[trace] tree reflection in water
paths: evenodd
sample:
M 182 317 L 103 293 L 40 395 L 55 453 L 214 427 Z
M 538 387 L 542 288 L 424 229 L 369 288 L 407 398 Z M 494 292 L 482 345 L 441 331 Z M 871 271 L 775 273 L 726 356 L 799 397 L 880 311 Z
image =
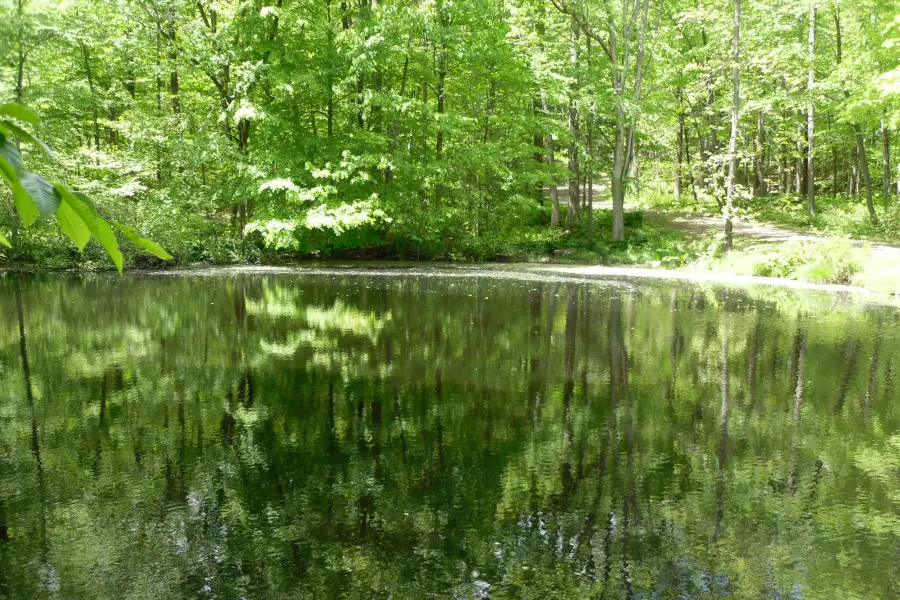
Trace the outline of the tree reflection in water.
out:
M 837 303 L 825 296 L 652 285 L 592 285 L 563 281 L 306 273 L 201 277 L 7 277 L 0 280 L 0 597 L 139 598 L 712 598 L 888 598 L 900 594 L 894 569 L 900 532 L 900 439 L 892 363 L 900 343 L 896 309 Z

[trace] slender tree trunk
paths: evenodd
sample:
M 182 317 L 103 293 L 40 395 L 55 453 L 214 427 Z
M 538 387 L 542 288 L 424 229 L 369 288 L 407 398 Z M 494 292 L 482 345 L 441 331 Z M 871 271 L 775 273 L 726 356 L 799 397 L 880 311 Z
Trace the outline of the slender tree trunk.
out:
M 754 195 L 759 196 L 765 196 L 768 192 L 767 185 L 766 162 L 765 130 L 764 113 L 760 110 L 757 115 L 757 151 L 754 158 L 755 162 L 756 182 Z
M 883 200 L 885 213 L 889 207 L 889 200 L 891 193 L 891 171 L 890 148 L 890 130 L 887 126 L 885 119 L 885 115 L 883 110 L 881 120 L 882 146 L 883 176 Z
M 100 137 L 99 114 L 96 97 L 95 86 L 90 61 L 89 51 L 86 44 L 82 41 L 81 46 L 86 76 L 88 82 L 91 98 L 92 109 L 93 131 L 96 152 L 100 152 Z
M 25 0 L 17 0 L 16 9 L 17 18 L 16 29 L 17 40 L 16 81 L 16 102 L 23 105 L 24 87 L 24 69 L 26 61 L 26 53 L 24 45 L 24 16 Z
M 543 129 L 539 127 L 533 134 L 533 142 L 534 148 L 533 159 L 536 164 L 535 168 L 542 171 L 546 152 L 544 140 L 544 134 Z M 543 183 L 541 182 L 534 186 L 534 191 L 537 201 L 542 207 L 544 206 Z M 540 114 L 542 105 L 539 98 L 532 99 L 532 114 L 536 117 Z
M 551 227 L 555 228 L 559 227 L 561 214 L 558 193 L 558 184 L 555 179 L 555 173 L 554 173 L 556 161 L 555 156 L 555 144 L 552 135 L 547 136 L 547 156 L 548 162 L 551 166 L 551 172 L 554 176 L 550 183 L 549 188 L 551 203 Z M 548 107 L 546 97 L 542 95 L 542 103 L 544 114 L 548 113 Z
M 392 126 L 390 151 L 392 158 L 396 151 L 399 132 L 399 116 L 395 115 Z M 402 99 L 405 96 L 409 69 L 409 55 L 405 57 L 401 81 L 401 85 L 399 95 Z M 390 163 L 385 170 L 385 183 L 390 184 L 392 180 L 392 169 Z
M 816 217 L 814 174 L 814 108 L 813 93 L 815 70 L 815 41 L 816 11 L 815 0 L 810 0 L 809 17 L 808 51 L 809 69 L 807 87 L 808 100 L 807 113 L 807 158 L 806 162 L 807 204 L 809 216 Z
M 442 1 L 438 1 L 437 6 L 437 10 L 440 29 L 440 47 L 438 59 L 438 77 L 437 96 L 436 101 L 437 105 L 438 121 L 436 145 L 436 155 L 437 161 L 441 159 L 444 145 L 443 118 L 445 111 L 445 95 L 447 46 L 445 38 L 446 34 L 447 19 L 444 14 L 444 9 Z
M 805 167 L 803 141 L 802 141 L 805 137 L 804 133 L 802 129 L 802 125 L 798 124 L 796 132 L 795 145 L 796 149 L 794 183 L 795 193 L 799 195 L 804 192 L 803 183 L 803 175 L 805 172 Z
M 860 126 L 854 122 L 853 127 L 856 139 L 856 148 L 857 158 L 859 165 L 860 174 L 858 179 L 862 179 L 865 185 L 866 201 L 868 212 L 870 217 L 873 222 L 877 222 L 877 215 L 874 208 L 872 197 L 871 179 L 867 159 L 864 137 Z M 842 44 L 841 25 L 839 13 L 835 12 L 833 16 L 835 24 L 836 36 L 836 42 L 837 64 L 841 64 L 842 60 Z M 849 96 L 849 92 L 844 90 L 845 97 Z M 857 180 L 857 187 L 860 182 Z
M 161 25 L 157 19 L 156 36 L 155 76 L 156 92 L 156 109 L 158 114 L 161 114 L 162 110 L 162 93 L 163 85 L 161 73 L 162 73 L 162 38 Z
M 549 189 L 551 201 L 551 227 L 556 228 L 560 226 L 560 220 L 561 214 L 558 191 L 558 183 L 553 179 L 550 184 Z M 556 162 L 555 155 L 555 145 L 551 138 L 549 145 L 549 162 L 552 168 L 554 167 Z
M 683 130 L 684 136 L 685 165 L 686 165 L 688 176 L 688 180 L 691 186 L 692 195 L 695 205 L 699 202 L 696 188 L 697 186 L 690 151 L 689 129 L 686 126 Z
M 169 89 L 173 113 L 177 116 L 181 114 L 180 97 L 180 87 L 179 76 L 177 68 L 177 61 L 178 57 L 176 39 L 175 18 L 173 14 L 169 23 L 169 27 L 167 36 L 170 42 L 169 58 L 170 62 Z
M 587 217 L 588 239 L 589 243 L 593 243 L 594 236 L 593 225 L 593 140 L 592 133 L 594 121 L 594 115 L 592 110 L 588 117 L 587 148 L 588 161 L 587 168 Z
M 832 197 L 836 197 L 839 183 L 838 182 L 838 154 L 836 146 L 833 143 L 831 148 L 832 152 L 832 176 L 833 180 L 832 185 Z
M 684 117 L 683 112 L 679 109 L 676 137 L 676 159 L 674 183 L 674 194 L 676 203 L 680 205 L 682 181 L 682 164 L 684 140 Z
M 860 175 L 865 187 L 866 203 L 870 219 L 874 222 L 879 221 L 874 207 L 873 200 L 872 186 L 865 145 L 864 136 L 860 127 L 858 124 L 854 124 L 854 129 L 856 136 L 857 148 L 857 152 L 860 168 Z
M 571 71 L 570 75 L 572 82 L 569 89 L 568 108 L 568 131 L 569 135 L 568 158 L 568 164 L 570 173 L 568 195 L 568 207 L 566 219 L 566 227 L 573 227 L 578 221 L 580 217 L 579 192 L 579 170 L 577 141 L 578 131 L 577 110 L 575 102 L 576 82 L 575 72 L 578 66 L 578 52 L 577 47 L 579 35 L 579 26 L 573 16 L 570 25 L 569 64 Z
M 616 109 L 616 136 L 613 154 L 613 161 L 611 179 L 611 189 L 613 204 L 612 240 L 617 241 L 624 241 L 624 190 L 623 173 L 625 160 L 624 111 L 619 105 Z
M 731 250 L 733 243 L 733 232 L 732 215 L 735 192 L 735 181 L 737 161 L 737 144 L 739 120 L 740 92 L 740 37 L 741 15 L 741 0 L 734 0 L 734 30 L 732 46 L 733 74 L 733 96 L 731 122 L 731 131 L 729 147 L 729 165 L 726 204 L 724 209 L 725 229 L 725 250 Z

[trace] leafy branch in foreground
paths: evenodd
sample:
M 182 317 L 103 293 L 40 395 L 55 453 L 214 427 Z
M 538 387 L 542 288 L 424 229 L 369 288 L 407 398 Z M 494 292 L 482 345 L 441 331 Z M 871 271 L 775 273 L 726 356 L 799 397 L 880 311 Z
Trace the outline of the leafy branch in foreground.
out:
M 13 143 L 12 138 L 17 138 L 22 142 L 39 147 L 52 157 L 52 152 L 48 146 L 17 124 L 15 120 L 32 125 L 37 125 L 41 122 L 35 113 L 23 106 L 15 103 L 0 104 L 0 175 L 10 187 L 16 212 L 24 225 L 28 228 L 39 219 L 55 215 L 58 225 L 81 252 L 93 236 L 101 244 L 121 274 L 124 261 L 113 226 L 136 246 L 164 260 L 172 260 L 172 256 L 158 244 L 141 236 L 133 227 L 108 220 L 101 216 L 94 202 L 84 194 L 57 183 L 52 183 L 40 175 L 25 170 L 19 148 Z M 11 247 L 9 240 L 0 233 L 0 245 Z

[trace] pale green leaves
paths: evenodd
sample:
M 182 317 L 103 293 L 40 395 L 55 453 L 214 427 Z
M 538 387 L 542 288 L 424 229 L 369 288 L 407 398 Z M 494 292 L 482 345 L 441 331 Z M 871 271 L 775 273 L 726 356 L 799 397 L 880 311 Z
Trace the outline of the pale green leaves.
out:
M 125 235 L 125 237 L 138 247 L 144 249 L 160 259 L 167 260 L 172 260 L 173 258 L 169 253 L 158 244 L 148 239 L 141 237 L 133 227 L 116 223 L 112 224 Z
M 82 193 L 69 190 L 63 186 L 58 184 L 54 187 L 61 199 L 61 206 L 65 203 L 70 210 L 66 210 L 63 218 L 66 222 L 66 227 L 60 223 L 62 229 L 81 250 L 92 235 L 104 248 L 119 272 L 122 272 L 124 260 L 115 233 L 107 221 L 101 217 L 92 201 Z M 87 241 L 85 237 L 85 228 L 88 232 Z
M 90 239 L 91 235 L 90 230 L 84 221 L 67 201 L 62 201 L 57 212 L 57 221 L 60 227 L 63 231 L 73 242 L 79 250 L 83 250 Z
M 28 192 L 22 184 L 22 177 L 28 174 L 23 171 L 21 158 L 17 148 L 0 132 L 0 177 L 7 182 L 12 192 L 14 204 L 19 215 L 25 225 L 29 226 L 35 222 L 40 215 L 40 211 L 37 204 L 31 197 Z
M 39 117 L 34 112 L 20 104 L 14 103 L 9 103 L 0 105 L 0 116 L 11 117 L 30 124 L 33 125 L 39 125 L 40 121 Z
M 41 176 L 28 172 L 23 172 L 20 178 L 20 183 L 31 199 L 36 205 L 42 218 L 46 218 L 56 213 L 60 203 L 60 200 L 54 192 L 53 184 Z

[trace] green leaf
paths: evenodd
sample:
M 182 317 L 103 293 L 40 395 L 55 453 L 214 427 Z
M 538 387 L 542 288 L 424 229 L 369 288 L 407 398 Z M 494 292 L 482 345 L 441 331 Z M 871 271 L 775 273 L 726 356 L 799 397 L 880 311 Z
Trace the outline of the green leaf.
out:
M 13 168 L 15 174 L 20 174 L 23 170 L 23 163 L 18 149 L 10 139 L 1 133 L 0 134 L 0 158 L 5 159 L 9 165 Z
M 43 142 L 33 135 L 10 121 L 0 120 L 0 128 L 4 129 L 8 133 L 16 136 L 25 142 L 39 147 L 45 151 L 50 157 L 54 156 L 52 150 Z
M 91 231 L 107 252 L 120 274 L 123 270 L 124 259 L 121 251 L 118 245 L 118 241 L 112 228 L 107 221 L 100 217 L 95 218 L 95 230 Z
M 139 235 L 133 227 L 112 222 L 113 225 L 118 229 L 133 243 L 138 247 L 146 250 L 155 256 L 164 260 L 173 260 L 172 256 L 158 244 Z
M 26 227 L 34 223 L 40 216 L 40 211 L 37 205 L 22 185 L 18 175 L 13 167 L 8 163 L 4 157 L 0 156 L 0 174 L 7 182 L 12 190 L 14 203 L 19 216 Z
M 83 250 L 90 239 L 91 235 L 90 230 L 85 222 L 70 204 L 57 190 L 55 190 L 61 201 L 56 214 L 58 224 L 63 231 L 73 242 L 79 250 Z
M 0 115 L 3 115 L 15 118 L 33 125 L 40 125 L 40 119 L 37 114 L 19 103 L 8 103 L 6 104 L 0 105 Z
M 124 260 L 114 232 L 107 221 L 100 217 L 95 205 L 87 196 L 80 192 L 74 192 L 60 185 L 56 185 L 55 188 L 65 202 L 71 207 L 73 211 L 84 223 L 88 228 L 90 232 L 102 245 L 121 274 Z
M 42 217 L 48 217 L 56 212 L 59 206 L 60 199 L 55 192 L 53 185 L 43 177 L 29 172 L 25 172 L 20 179 L 21 184 L 35 202 L 39 209 Z
M 97 208 L 95 203 L 87 195 L 82 192 L 78 191 L 71 191 L 72 195 L 74 196 L 86 206 L 94 218 L 100 218 L 99 212 Z
M 12 246 L 5 236 L 4 237 L 2 233 L 0 233 L 0 245 L 10 248 L 12 247 Z

